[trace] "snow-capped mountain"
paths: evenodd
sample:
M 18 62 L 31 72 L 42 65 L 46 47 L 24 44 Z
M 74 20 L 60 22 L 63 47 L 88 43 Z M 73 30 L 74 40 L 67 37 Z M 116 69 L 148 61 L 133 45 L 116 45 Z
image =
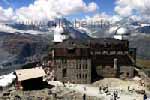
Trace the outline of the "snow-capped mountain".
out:
M 36 25 L 28 24 L 30 25 L 25 24 L 21 24 L 17 23 L 13 24 L 0 24 L 0 57 L 1 55 L 0 62 L 0 69 L 6 69 L 13 66 L 20 66 L 20 64 L 24 64 L 28 62 L 29 61 L 36 61 L 37 59 L 41 59 L 42 55 L 47 53 L 48 51 L 48 47 L 50 47 L 50 42 L 51 44 L 54 37 L 53 37 L 55 33 L 56 27 L 62 27 L 64 31 L 63 33 L 67 34 L 69 38 L 78 39 L 87 39 L 91 37 L 111 37 L 113 36 L 115 32 L 117 27 L 119 26 L 127 28 L 128 32 L 130 33 L 129 36 L 129 42 L 130 40 L 132 46 L 141 49 L 138 49 L 137 53 L 139 57 L 147 59 L 150 59 L 149 51 L 150 49 L 148 45 L 149 45 L 149 41 L 150 35 L 150 26 L 144 26 L 139 23 L 141 22 L 133 21 L 122 21 L 111 24 L 110 22 L 110 25 L 105 27 L 95 26 L 94 28 L 89 25 L 86 27 L 81 27 L 77 28 L 73 27 L 72 23 L 63 17 L 62 19 L 57 19 L 50 21 L 45 24 Z M 139 42 L 139 45 L 136 45 L 137 41 Z
M 2 69 L 4 70 L 17 68 L 15 67 L 20 66 L 26 64 L 24 63 L 39 61 L 42 57 L 43 56 L 48 53 L 48 49 L 53 39 L 53 35 L 55 34 L 56 26 L 59 26 L 63 28 L 65 34 L 66 33 L 71 38 L 82 39 L 89 38 L 89 37 L 86 33 L 72 27 L 70 22 L 65 19 L 56 19 L 52 21 L 50 21 L 46 24 L 36 25 L 31 25 L 15 23 L 16 24 L 0 24 L 0 57 L 1 55 L 0 62 L 0 70 Z

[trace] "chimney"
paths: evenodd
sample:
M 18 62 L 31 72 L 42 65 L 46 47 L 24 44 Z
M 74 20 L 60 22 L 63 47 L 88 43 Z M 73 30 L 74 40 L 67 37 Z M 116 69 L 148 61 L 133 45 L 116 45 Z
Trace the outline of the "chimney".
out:
M 114 58 L 114 70 L 118 70 L 117 59 L 118 58 Z

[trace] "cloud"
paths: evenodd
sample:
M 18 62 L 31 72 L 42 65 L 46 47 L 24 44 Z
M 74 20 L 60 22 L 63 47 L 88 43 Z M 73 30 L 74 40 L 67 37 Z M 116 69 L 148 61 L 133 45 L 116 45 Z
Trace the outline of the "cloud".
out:
M 90 12 L 97 11 L 95 10 L 99 8 L 98 7 L 96 3 L 92 2 L 88 4 L 87 4 L 82 0 L 37 0 L 32 4 L 31 4 L 27 7 L 23 7 L 19 9 L 16 10 L 16 15 L 18 20 L 23 20 L 23 21 L 27 20 L 36 21 L 49 20 L 57 17 L 64 16 L 76 13 L 83 12 Z
M 98 9 L 98 5 L 94 2 L 86 3 L 82 0 L 35 0 L 34 3 L 29 5 L 30 6 L 24 7 L 23 7 L 13 10 L 13 8 L 3 9 L 5 8 L 0 7 L 0 22 L 18 21 L 29 21 L 27 22 L 36 21 L 45 21 L 53 19 L 57 17 L 58 18 L 62 16 L 67 16 L 75 13 L 79 13 L 84 12 L 82 13 L 92 12 L 96 11 Z M 8 4 L 7 0 L 2 0 L 4 1 Z
M 104 21 L 109 21 L 110 20 L 110 16 L 103 12 L 104 13 L 98 13 L 92 16 L 87 16 L 83 19 L 82 20 L 82 21 L 86 21 L 90 23 L 90 22 L 94 22 L 99 21 L 99 22 Z
M 83 21 L 87 21 L 88 23 L 95 22 L 104 22 L 108 23 L 106 22 L 114 23 L 121 20 L 122 18 L 120 16 L 116 15 L 108 15 L 107 13 L 103 12 L 102 13 L 98 13 L 92 16 L 91 17 L 87 16 L 83 19 L 81 20 Z
M 116 9 L 114 10 L 118 13 L 117 14 L 121 15 L 123 17 L 127 17 L 131 15 L 132 15 L 132 8 L 131 8 L 128 6 L 121 8 L 123 7 L 118 6 L 114 8 Z
M 116 13 L 123 17 L 127 17 L 132 16 L 130 17 L 134 16 L 135 19 L 135 16 L 139 17 L 139 16 L 145 19 L 149 19 L 148 15 L 149 17 L 150 15 L 150 8 L 149 3 L 150 5 L 150 0 L 118 0 L 116 1 L 116 5 L 115 9 Z
M 96 3 L 92 2 L 87 6 L 89 7 L 85 7 L 85 11 L 92 12 L 99 8 Z
M 1 7 L 0 8 L 0 22 L 3 23 L 9 22 L 13 20 L 14 18 L 14 12 L 12 8 L 4 9 Z

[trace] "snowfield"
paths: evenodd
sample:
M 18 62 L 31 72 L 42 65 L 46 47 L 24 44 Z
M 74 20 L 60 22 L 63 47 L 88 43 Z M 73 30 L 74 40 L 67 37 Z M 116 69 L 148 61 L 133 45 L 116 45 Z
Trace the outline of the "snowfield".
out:
M 0 76 L 0 87 L 6 87 L 12 84 L 12 82 L 16 79 L 16 75 L 13 74 L 13 73 L 9 73 L 11 74 L 5 75 Z

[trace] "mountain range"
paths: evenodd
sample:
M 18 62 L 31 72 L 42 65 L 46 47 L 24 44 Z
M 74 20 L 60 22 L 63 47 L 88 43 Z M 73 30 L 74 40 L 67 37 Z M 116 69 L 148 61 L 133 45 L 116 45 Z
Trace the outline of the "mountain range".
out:
M 116 26 L 124 22 L 116 22 L 116 23 L 104 28 L 97 26 L 93 28 L 89 25 L 85 27 L 82 27 L 78 28 L 72 27 L 72 23 L 63 17 L 62 19 L 56 19 L 45 24 L 36 25 L 32 24 L 27 25 L 27 24 L 20 23 L 6 24 L 0 25 L 0 71 L 3 70 L 11 69 L 20 68 L 20 66 L 24 65 L 30 62 L 37 62 L 41 60 L 42 58 L 48 54 L 48 49 L 51 45 L 52 44 L 53 36 L 55 33 L 55 28 L 58 24 L 59 23 L 63 23 L 64 34 L 65 33 L 67 33 L 71 38 L 76 39 L 87 39 L 91 37 L 111 37 L 115 34 L 114 33 L 115 30 L 110 32 L 111 28 Z M 149 46 L 150 40 L 150 25 L 144 26 L 143 26 L 137 22 L 132 21 L 130 24 L 129 22 L 122 27 L 127 26 L 129 26 L 127 28 L 130 32 L 130 34 L 128 35 L 131 47 L 136 47 L 137 49 L 137 57 L 143 59 L 150 59 L 150 44 Z

